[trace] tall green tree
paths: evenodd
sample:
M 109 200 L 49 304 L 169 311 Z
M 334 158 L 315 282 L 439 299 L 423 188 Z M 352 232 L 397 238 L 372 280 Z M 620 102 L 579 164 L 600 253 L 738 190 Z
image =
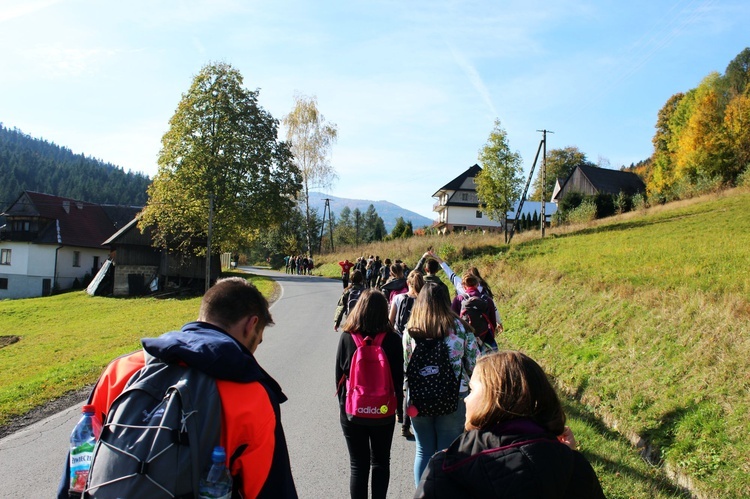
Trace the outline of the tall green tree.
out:
M 158 159 L 158 172 L 148 190 L 149 198 L 140 223 L 141 227 L 152 226 L 155 237 L 154 245 L 202 254 L 206 253 L 206 242 L 211 227 L 211 253 L 234 251 L 249 244 L 259 233 L 280 223 L 295 206 L 295 197 L 301 186 L 301 177 L 286 143 L 277 139 L 278 122 L 257 103 L 258 91 L 245 90 L 240 72 L 227 63 L 212 63 L 203 67 L 195 77 L 188 91 L 183 95 L 164 135 Z
M 730 93 L 733 95 L 738 95 L 747 94 L 750 87 L 750 47 L 746 47 L 743 51 L 738 54 L 728 65 L 725 72 L 725 77 L 727 81 Z
M 495 123 L 487 142 L 479 152 L 479 160 L 482 170 L 475 178 L 476 189 L 481 211 L 493 220 L 502 222 L 503 228 L 507 239 L 506 221 L 507 213 L 511 208 L 514 202 L 520 198 L 523 180 L 522 173 L 522 161 L 519 152 L 512 152 L 508 143 L 507 132 L 502 128 L 499 118 Z
M 398 217 L 390 235 L 391 239 L 403 238 L 407 238 L 413 236 L 413 230 L 411 226 L 411 221 L 406 222 L 403 217 Z
M 309 197 L 310 191 L 316 189 L 328 189 L 336 178 L 336 173 L 329 159 L 332 146 L 337 137 L 337 128 L 335 124 L 326 122 L 324 117 L 317 108 L 317 99 L 313 96 L 296 95 L 294 108 L 283 120 L 287 133 L 287 139 L 290 143 L 295 162 L 302 175 L 301 206 L 306 219 L 306 231 L 308 254 L 312 255 L 312 243 L 317 237 L 312 226 L 312 218 Z
M 671 96 L 659 111 L 657 116 L 656 131 L 652 141 L 654 148 L 650 170 L 646 179 L 647 190 L 649 194 L 656 194 L 664 192 L 674 182 L 674 156 L 671 144 L 673 143 L 672 137 L 674 132 L 671 125 L 673 117 L 685 95 L 684 93 L 678 93 Z
M 370 204 L 367 209 L 364 215 L 364 240 L 368 242 L 378 241 L 382 240 L 386 233 L 384 222 L 382 218 L 378 214 L 373 204 Z
M 351 245 L 355 243 L 354 225 L 352 219 L 352 214 L 351 209 L 346 205 L 339 213 L 337 222 L 336 223 L 334 231 L 334 239 L 336 246 Z
M 548 200 L 551 198 L 557 178 L 567 179 L 576 167 L 580 165 L 585 166 L 596 166 L 589 161 L 584 153 L 574 146 L 569 146 L 564 148 L 547 150 L 546 167 L 546 183 L 544 191 Z M 529 199 L 537 201 L 541 201 L 542 195 L 542 182 L 541 165 L 538 165 L 540 171 L 533 182 L 533 189 Z
M 364 233 L 364 217 L 359 208 L 355 208 L 352 212 L 351 217 L 354 235 L 354 241 L 356 245 L 363 241 Z

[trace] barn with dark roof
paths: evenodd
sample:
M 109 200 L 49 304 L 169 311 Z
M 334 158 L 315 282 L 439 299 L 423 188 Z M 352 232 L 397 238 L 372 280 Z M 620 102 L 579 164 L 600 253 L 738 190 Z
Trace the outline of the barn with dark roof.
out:
M 645 192 L 646 187 L 642 180 L 635 173 L 589 166 L 579 165 L 575 169 L 553 196 L 552 201 L 557 202 L 562 199 L 570 192 L 579 192 L 585 195 L 608 194 L 617 195 L 621 192 L 628 195 L 632 195 Z

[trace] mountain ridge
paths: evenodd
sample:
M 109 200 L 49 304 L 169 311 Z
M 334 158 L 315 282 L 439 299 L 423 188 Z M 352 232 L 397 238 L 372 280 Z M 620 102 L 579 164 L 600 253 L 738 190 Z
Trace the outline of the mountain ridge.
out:
M 319 216 L 323 216 L 326 198 L 330 199 L 330 209 L 336 218 L 343 208 L 347 206 L 353 211 L 357 207 L 363 214 L 372 203 L 378 215 L 383 219 L 387 231 L 390 233 L 396 223 L 397 218 L 401 217 L 407 222 L 411 221 L 414 229 L 426 226 L 432 226 L 433 220 L 407 209 L 401 207 L 391 202 L 384 200 L 365 200 L 359 199 L 343 198 L 319 192 L 312 191 L 310 193 L 310 204 L 311 208 L 317 210 Z

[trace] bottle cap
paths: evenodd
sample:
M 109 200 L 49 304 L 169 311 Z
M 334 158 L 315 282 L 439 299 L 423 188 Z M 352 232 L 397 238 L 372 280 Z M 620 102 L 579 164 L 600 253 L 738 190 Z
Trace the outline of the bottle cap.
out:
M 223 447 L 221 446 L 217 446 L 213 449 L 212 456 L 212 462 L 218 463 L 219 462 L 225 462 L 226 460 L 226 453 Z
M 82 407 L 82 413 L 90 413 L 95 414 L 96 410 L 95 405 L 93 405 L 87 404 Z

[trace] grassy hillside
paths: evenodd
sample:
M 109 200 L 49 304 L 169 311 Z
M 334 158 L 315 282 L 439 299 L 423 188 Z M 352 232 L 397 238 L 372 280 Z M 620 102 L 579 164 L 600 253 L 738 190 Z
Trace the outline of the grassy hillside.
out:
M 470 265 L 478 266 L 494 290 L 507 330 L 499 341 L 503 347 L 523 350 L 541 363 L 555 379 L 559 387 L 582 405 L 584 420 L 602 423 L 600 436 L 612 430 L 635 444 L 659 467 L 700 497 L 750 497 L 750 443 L 750 331 L 750 192 L 737 190 L 614 218 L 574 230 L 550 230 L 545 240 L 518 237 L 510 248 L 502 244 L 502 237 L 477 235 L 421 238 L 360 248 L 356 252 L 403 259 L 412 265 L 430 244 L 458 273 Z M 613 489 L 625 476 L 618 471 L 613 479 L 600 439 L 594 447 L 582 444 L 604 479 L 609 497 L 651 497 Z M 336 260 L 357 255 L 344 252 L 317 259 L 324 274 L 337 275 Z

